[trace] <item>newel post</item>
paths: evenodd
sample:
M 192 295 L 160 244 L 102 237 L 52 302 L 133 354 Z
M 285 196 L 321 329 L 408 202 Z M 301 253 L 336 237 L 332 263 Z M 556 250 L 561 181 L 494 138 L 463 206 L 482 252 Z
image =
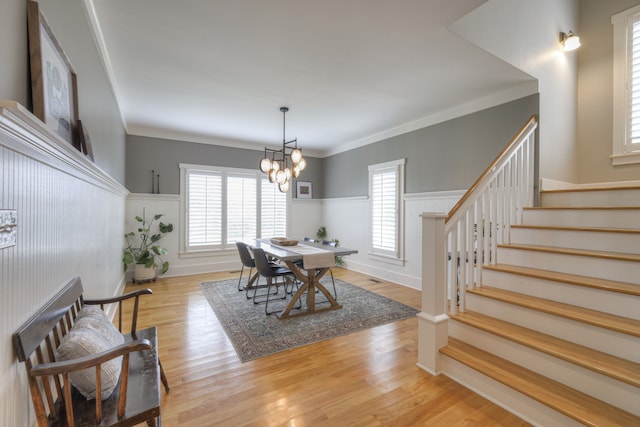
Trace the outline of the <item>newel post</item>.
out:
M 436 376 L 441 373 L 439 349 L 447 345 L 448 339 L 448 317 L 445 312 L 447 287 L 445 274 L 446 268 L 445 247 L 445 234 L 444 230 L 446 214 L 440 213 L 422 213 L 422 311 L 418 315 L 419 326 L 418 349 L 418 366 Z

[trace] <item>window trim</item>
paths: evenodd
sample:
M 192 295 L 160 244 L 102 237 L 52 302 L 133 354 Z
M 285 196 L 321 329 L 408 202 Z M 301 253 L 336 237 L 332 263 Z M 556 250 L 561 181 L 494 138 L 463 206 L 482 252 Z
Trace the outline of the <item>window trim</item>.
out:
M 202 248 L 189 247 L 187 243 L 188 237 L 187 210 L 188 193 L 187 184 L 187 172 L 221 173 L 223 177 L 222 192 L 223 196 L 222 207 L 223 214 L 226 218 L 227 203 L 226 198 L 227 189 L 226 176 L 256 176 L 257 205 L 258 209 L 257 216 L 256 232 L 259 237 L 261 235 L 262 221 L 262 213 L 260 208 L 262 204 L 262 181 L 266 178 L 264 174 L 257 170 L 249 169 L 179 163 L 180 175 L 180 198 L 179 221 L 180 225 L 179 248 L 179 255 L 182 257 L 192 257 L 230 253 L 236 250 L 234 245 L 226 243 L 226 224 L 223 220 L 222 241 L 220 246 L 213 247 L 209 246 Z M 286 207 L 287 217 L 285 225 L 287 233 L 290 226 L 289 222 L 290 198 L 287 192 L 286 199 Z
M 369 209 L 370 213 L 369 218 L 369 231 L 370 235 L 369 240 L 369 257 L 378 261 L 401 266 L 404 265 L 404 205 L 405 183 L 405 169 L 406 159 L 399 159 L 397 160 L 375 164 L 368 166 L 369 202 Z M 397 210 L 396 219 L 397 223 L 396 236 L 396 248 L 394 252 L 374 248 L 373 243 L 373 205 L 374 201 L 373 192 L 373 177 L 376 172 L 388 169 L 395 169 L 396 177 L 396 202 Z
M 613 166 L 640 163 L 640 148 L 631 149 L 628 134 L 628 120 L 629 112 L 627 99 L 628 95 L 627 87 L 628 67 L 628 46 L 629 26 L 635 15 L 640 14 L 640 5 L 638 5 L 612 16 L 611 21 L 614 27 L 613 56 L 613 136 L 611 161 Z

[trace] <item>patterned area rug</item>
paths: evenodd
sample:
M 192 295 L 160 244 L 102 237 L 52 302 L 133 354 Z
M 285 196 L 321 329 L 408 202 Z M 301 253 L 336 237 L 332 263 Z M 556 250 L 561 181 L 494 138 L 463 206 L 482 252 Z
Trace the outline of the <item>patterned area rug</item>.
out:
M 200 283 L 204 294 L 232 343 L 240 360 L 244 362 L 289 349 L 393 322 L 415 316 L 418 310 L 387 298 L 337 279 L 336 284 L 338 299 L 343 308 L 309 315 L 280 320 L 275 314 L 266 316 L 264 304 L 255 305 L 252 300 L 248 300 L 243 292 L 237 291 L 237 280 L 231 280 Z M 269 310 L 284 308 L 287 300 L 276 300 L 272 307 L 270 300 Z M 321 281 L 329 291 L 333 291 L 330 278 L 326 277 Z M 317 294 L 316 301 L 326 300 L 323 294 Z

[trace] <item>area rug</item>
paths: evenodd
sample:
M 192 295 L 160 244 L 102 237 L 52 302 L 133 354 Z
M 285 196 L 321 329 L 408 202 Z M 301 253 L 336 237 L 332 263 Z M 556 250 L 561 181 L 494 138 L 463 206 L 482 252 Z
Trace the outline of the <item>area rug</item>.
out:
M 343 308 L 309 315 L 279 320 L 276 315 L 266 315 L 264 304 L 256 304 L 246 298 L 245 293 L 237 291 L 237 279 L 201 283 L 201 289 L 233 345 L 240 360 L 244 362 L 289 349 L 371 328 L 415 316 L 418 310 L 338 279 L 335 280 L 338 299 Z M 276 300 L 273 305 L 270 300 L 269 310 L 284 308 L 287 300 Z M 329 291 L 333 290 L 330 279 L 325 277 L 322 282 Z M 316 301 L 327 299 L 321 294 L 317 294 Z

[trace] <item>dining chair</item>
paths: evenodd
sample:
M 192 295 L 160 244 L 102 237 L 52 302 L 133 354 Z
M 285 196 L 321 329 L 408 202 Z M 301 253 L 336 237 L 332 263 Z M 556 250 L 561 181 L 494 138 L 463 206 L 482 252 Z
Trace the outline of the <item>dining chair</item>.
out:
M 238 284 L 238 291 L 242 291 L 246 289 L 248 293 L 247 287 L 242 286 L 241 282 L 243 274 L 244 268 L 247 267 L 249 268 L 249 277 L 247 281 L 247 285 L 251 279 L 251 274 L 254 267 L 255 269 L 255 262 L 250 253 L 246 244 L 241 242 L 236 242 L 236 246 L 239 254 L 242 265 L 239 279 Z
M 334 277 L 331 268 L 329 268 L 329 272 L 331 277 L 334 293 L 334 297 L 337 301 L 337 292 L 336 290 Z M 338 245 L 335 241 L 331 241 L 323 240 L 322 243 L 324 245 L 335 247 Z
M 259 296 L 264 297 L 265 307 L 265 313 L 268 315 L 278 312 L 280 310 L 269 311 L 268 306 L 269 306 L 270 296 L 278 294 L 278 286 L 283 286 L 283 296 L 279 299 L 284 299 L 287 295 L 286 286 L 288 280 L 294 287 L 295 279 L 292 271 L 288 268 L 282 266 L 270 264 L 263 249 L 259 248 L 252 248 L 256 269 L 260 275 L 266 279 L 267 283 L 267 289 L 266 294 Z M 263 301 L 257 301 L 257 290 L 254 294 L 254 303 L 258 303 Z M 270 293 L 272 286 L 276 286 L 276 292 L 273 294 Z M 278 283 L 278 278 L 282 279 L 281 283 Z M 300 308 L 301 304 L 295 308 Z
M 254 268 L 256 267 L 255 262 L 249 250 L 249 246 L 242 242 L 236 242 L 237 249 L 242 263 L 242 266 L 238 283 L 238 289 L 241 293 L 241 291 L 245 290 L 247 299 L 252 299 L 255 294 L 256 290 L 258 286 L 259 276 L 259 272 L 254 282 L 253 286 L 248 286 L 252 278 L 251 274 Z M 243 272 L 245 267 L 249 267 L 249 273 L 246 286 L 242 286 L 242 282 Z M 278 266 L 278 264 L 270 261 L 269 264 L 272 266 Z M 252 289 L 254 291 L 254 295 L 250 295 L 249 293 Z

